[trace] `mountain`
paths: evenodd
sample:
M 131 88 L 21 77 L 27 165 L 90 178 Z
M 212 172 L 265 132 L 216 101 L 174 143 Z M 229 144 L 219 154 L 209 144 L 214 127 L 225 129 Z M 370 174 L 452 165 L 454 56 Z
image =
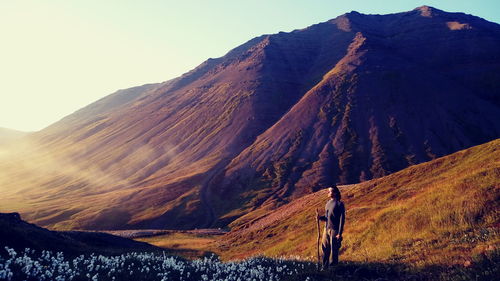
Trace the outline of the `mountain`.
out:
M 340 186 L 342 197 L 346 207 L 346 221 L 341 259 L 362 262 L 401 262 L 418 265 L 461 264 L 478 254 L 499 249 L 498 229 L 500 222 L 498 214 L 500 193 L 500 139 L 421 164 L 410 167 L 391 175 L 357 184 Z M 296 200 L 273 211 L 256 210 L 231 223 L 232 231 L 219 239 L 218 251 L 224 259 L 238 259 L 260 254 L 271 256 L 299 256 L 316 258 L 317 227 L 315 217 L 315 209 L 324 210 L 324 205 L 328 199 L 327 190 L 323 189 Z
M 63 232 L 51 231 L 23 221 L 18 213 L 0 213 L 0 245 L 2 248 L 7 247 L 22 251 L 27 248 L 41 252 L 42 250 L 57 252 L 61 251 L 70 255 L 75 255 L 96 253 L 105 254 L 120 254 L 129 251 L 152 251 L 160 249 L 148 244 L 104 233 L 90 232 L 81 232 L 73 231 Z
M 257 37 L 234 49 L 221 58 L 209 59 L 188 73 L 169 81 L 120 91 L 97 102 L 30 136 L 0 162 L 0 211 L 18 211 L 30 222 L 57 229 L 189 228 L 226 225 L 257 208 L 273 209 L 335 182 L 346 184 L 382 177 L 407 167 L 498 138 L 500 134 L 499 80 L 500 76 L 500 25 L 469 15 L 452 13 L 425 6 L 408 12 L 386 15 L 368 15 L 352 12 L 304 29 Z
M 344 56 L 277 122 L 235 158 L 227 168 L 224 177 L 223 186 L 247 188 L 246 182 L 258 181 L 264 186 L 270 186 L 269 195 L 281 198 L 306 194 L 318 187 L 330 185 L 335 182 L 344 183 L 353 183 L 387 175 L 411 165 L 430 160 L 498 137 L 499 125 L 495 120 L 499 117 L 499 87 L 491 87 L 473 90 L 485 78 L 494 84 L 500 78 L 490 71 L 499 67 L 499 52 L 484 45 L 470 48 L 467 31 L 473 30 L 472 24 L 482 22 L 475 18 L 463 15 L 450 14 L 428 7 L 422 7 L 411 12 L 384 16 L 366 16 L 354 12 L 333 20 L 349 26 L 344 29 L 354 33 Z M 493 26 L 484 22 L 485 31 L 482 43 L 497 45 L 499 41 L 498 35 L 498 25 Z M 479 53 L 491 51 L 492 61 Z M 457 30 L 455 22 L 469 27 Z M 477 70 L 483 73 L 475 78 Z
M 0 146 L 5 146 L 15 141 L 28 134 L 27 132 L 24 132 L 16 130 L 4 128 L 0 128 Z
M 50 126 L 44 130 L 44 135 L 60 136 L 66 134 L 71 134 L 71 132 L 65 132 L 63 131 L 73 127 L 78 130 L 78 124 L 87 123 L 96 123 L 99 119 L 95 117 L 111 113 L 124 105 L 137 99 L 142 95 L 162 84 L 146 84 L 144 85 L 130 88 L 116 91 L 116 92 L 105 97 L 79 110 Z M 169 81 L 162 83 L 164 84 L 169 83 Z

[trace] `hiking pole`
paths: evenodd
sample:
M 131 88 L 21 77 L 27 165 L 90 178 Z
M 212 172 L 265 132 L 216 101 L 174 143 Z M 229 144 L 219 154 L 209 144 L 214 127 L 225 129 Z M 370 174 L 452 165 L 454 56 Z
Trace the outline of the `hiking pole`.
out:
M 320 225 L 319 214 L 318 209 L 316 209 L 316 213 L 317 229 L 318 234 L 317 239 L 317 267 L 318 271 L 320 267 L 320 251 L 319 247 L 320 239 Z

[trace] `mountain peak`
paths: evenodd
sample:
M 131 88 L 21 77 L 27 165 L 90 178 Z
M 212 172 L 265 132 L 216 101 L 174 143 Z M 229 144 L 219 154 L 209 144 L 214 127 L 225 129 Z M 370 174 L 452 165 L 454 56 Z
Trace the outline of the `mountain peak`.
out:
M 433 7 L 425 5 L 418 7 L 413 10 L 416 11 L 420 11 L 420 15 L 424 17 L 432 17 L 434 16 L 436 11 L 440 11 L 439 10 Z

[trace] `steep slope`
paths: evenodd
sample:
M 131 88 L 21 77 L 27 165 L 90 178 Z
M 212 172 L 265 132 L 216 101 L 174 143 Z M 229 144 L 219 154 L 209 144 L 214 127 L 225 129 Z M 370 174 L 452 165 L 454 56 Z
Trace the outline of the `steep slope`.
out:
M 411 12 L 384 16 L 366 16 L 354 12 L 346 15 L 350 28 L 356 35 L 343 58 L 323 77 L 322 81 L 309 90 L 291 110 L 232 161 L 221 178 L 220 187 L 213 187 L 225 198 L 236 188 L 235 198 L 239 198 L 241 191 L 249 188 L 248 182 L 264 187 L 268 195 L 261 198 L 261 202 L 273 203 L 287 197 L 298 197 L 334 183 L 353 183 L 387 175 L 411 165 L 430 160 L 499 137 L 500 125 L 496 120 L 500 117 L 499 104 L 500 88 L 492 85 L 499 81 L 498 75 L 500 52 L 491 48 L 499 43 L 498 26 L 462 14 L 450 14 L 428 7 L 422 7 Z M 477 88 L 480 79 L 487 79 L 491 85 Z M 472 49 L 470 43 L 480 37 L 482 42 Z M 463 23 L 462 29 L 454 28 L 457 22 Z M 244 202 L 254 207 L 254 203 Z
M 500 112 L 498 83 L 500 70 L 500 26 L 469 15 L 447 13 L 425 6 L 413 11 L 390 15 L 364 15 L 354 12 L 301 30 L 257 37 L 236 48 L 223 57 L 209 60 L 180 77 L 160 84 L 148 85 L 119 92 L 93 104 L 33 135 L 0 161 L 0 211 L 20 211 L 28 220 L 44 226 L 61 229 L 172 228 L 188 228 L 226 224 L 263 204 L 272 208 L 334 182 L 349 183 L 386 175 L 409 166 L 497 138 L 500 134 L 498 119 Z
M 340 186 L 342 198 L 347 208 L 343 248 L 340 255 L 343 260 L 359 261 L 410 262 L 419 265 L 440 263 L 445 264 L 463 263 L 474 255 L 486 250 L 498 249 L 500 242 L 498 229 L 500 221 L 499 211 L 500 193 L 500 139 L 477 146 L 425 163 L 413 166 L 385 177 L 354 185 Z M 257 210 L 232 223 L 233 230 L 219 240 L 219 250 L 225 259 L 241 258 L 259 254 L 272 255 L 296 255 L 316 258 L 316 232 L 315 209 L 323 210 L 324 204 L 328 199 L 326 189 L 300 198 L 271 212 Z

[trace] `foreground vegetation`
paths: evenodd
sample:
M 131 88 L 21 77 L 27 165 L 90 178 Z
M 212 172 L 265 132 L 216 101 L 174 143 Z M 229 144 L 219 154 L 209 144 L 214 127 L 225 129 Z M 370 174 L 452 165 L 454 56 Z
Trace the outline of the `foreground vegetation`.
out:
M 5 259 L 0 259 L 0 279 L 17 280 L 147 280 L 287 280 L 286 276 L 291 276 L 306 268 L 306 264 L 294 261 L 289 261 L 281 259 L 270 259 L 258 257 L 236 262 L 222 263 L 216 256 L 190 261 L 177 257 L 151 253 L 129 253 L 116 256 L 90 255 L 81 255 L 72 259 L 66 258 L 62 252 L 55 253 L 48 251 L 43 251 L 37 255 L 35 251 L 28 249 L 19 254 L 13 249 L 5 247 L 8 255 Z
M 333 268 L 322 270 L 318 270 L 315 263 L 281 258 L 274 259 L 261 257 L 256 257 L 240 261 L 222 263 L 215 255 L 192 261 L 177 257 L 150 253 L 130 253 L 113 256 L 93 255 L 82 255 L 72 258 L 67 257 L 61 252 L 56 253 L 48 251 L 37 252 L 30 249 L 17 253 L 14 249 L 5 247 L 5 251 L 0 257 L 0 280 L 54 280 L 58 281 L 69 280 L 183 280 L 233 280 L 237 281 L 250 280 L 256 281 L 287 280 L 350 280 L 440 280 L 447 281 L 470 280 L 491 280 L 500 274 L 500 266 L 499 253 L 495 251 L 479 257 L 467 267 L 445 267 L 409 268 L 400 264 L 366 263 L 344 262 Z

